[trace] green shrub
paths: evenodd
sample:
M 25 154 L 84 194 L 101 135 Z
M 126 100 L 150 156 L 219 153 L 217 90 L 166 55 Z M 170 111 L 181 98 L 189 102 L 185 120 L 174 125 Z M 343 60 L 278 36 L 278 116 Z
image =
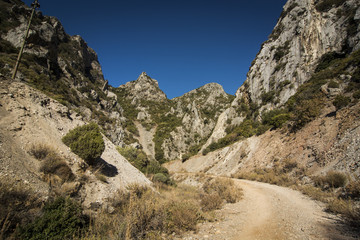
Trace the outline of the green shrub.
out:
M 190 153 L 187 153 L 183 155 L 181 159 L 183 163 L 184 162 L 186 161 L 192 156 L 194 156 Z
M 339 88 L 339 83 L 333 80 L 331 80 L 328 85 L 329 88 Z
M 149 161 L 146 155 L 141 149 L 137 149 L 130 146 L 127 146 L 123 148 L 118 147 L 117 149 L 121 155 L 125 157 L 131 164 L 141 171 L 141 172 L 146 173 L 147 166 L 149 165 Z
M 335 101 L 334 99 L 333 104 L 336 108 L 336 110 L 338 110 L 342 108 L 347 106 L 351 101 L 352 100 L 348 97 L 342 95 L 338 95 L 335 97 Z
M 76 154 L 83 159 L 89 164 L 91 165 L 95 164 L 95 162 L 101 155 L 105 149 L 105 145 L 99 128 L 96 123 L 91 123 L 86 125 L 78 127 L 70 131 L 67 135 L 62 138 L 62 141 Z
M 297 104 L 293 112 L 293 118 L 292 120 L 294 121 L 293 130 L 297 130 L 301 128 L 314 119 L 320 114 L 321 104 L 322 103 L 321 99 L 312 99 L 310 100 L 303 100 Z
M 260 95 L 262 102 L 262 104 L 265 104 L 273 101 L 275 96 L 275 91 L 271 91 L 267 92 L 265 94 L 265 92 L 261 94 L 261 97 Z
M 13 53 L 17 53 L 17 49 L 9 42 L 7 40 L 1 39 L 0 40 L 0 52 L 2 53 L 6 53 L 10 54 Z
M 267 125 L 269 125 L 275 128 L 281 128 L 283 124 L 289 120 L 290 120 L 291 116 L 289 113 L 287 113 L 285 109 L 276 109 L 264 113 L 262 116 L 262 124 Z
M 344 55 L 336 52 L 330 52 L 322 55 L 317 66 L 315 70 L 315 72 L 318 72 L 327 68 L 336 60 L 344 57 Z
M 167 175 L 163 173 L 156 173 L 153 177 L 152 181 L 155 182 L 166 184 L 169 184 L 171 180 L 170 179 L 169 175 Z
M 17 182 L 10 178 L 1 177 L 0 180 L 0 239 L 17 239 L 13 238 L 13 234 L 16 228 L 19 224 L 26 224 L 32 221 L 34 217 L 39 211 L 42 203 L 38 194 L 33 191 L 30 187 L 22 183 L 22 181 Z
M 277 48 L 275 54 L 274 53 L 274 58 L 277 62 L 278 61 L 283 57 L 289 53 L 289 51 L 290 41 L 286 41 L 284 45 Z
M 22 239 L 55 239 L 53 240 L 72 239 L 76 235 L 86 228 L 88 224 L 86 216 L 82 214 L 82 209 L 80 205 L 69 198 L 64 198 L 60 197 L 51 202 L 46 204 L 43 210 L 43 215 L 35 220 L 34 222 L 26 226 L 20 230 L 19 238 Z
M 358 99 L 360 99 L 360 90 L 357 91 L 353 93 L 353 98 Z
M 151 174 L 161 173 L 167 175 L 169 174 L 168 170 L 164 167 L 160 165 L 160 163 L 155 160 L 151 160 L 148 165 L 146 169 L 146 173 Z
M 321 0 L 315 5 L 316 9 L 320 12 L 326 12 L 330 10 L 333 6 L 338 7 L 343 4 L 346 0 Z

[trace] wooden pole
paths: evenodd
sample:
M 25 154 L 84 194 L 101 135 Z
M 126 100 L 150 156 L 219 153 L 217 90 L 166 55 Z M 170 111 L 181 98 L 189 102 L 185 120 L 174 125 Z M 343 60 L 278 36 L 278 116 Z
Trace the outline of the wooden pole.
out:
M 22 55 L 26 42 L 29 32 L 32 19 L 34 15 L 35 11 L 36 8 L 40 7 L 38 0 L 35 0 L 33 4 L 32 5 L 33 9 L 32 10 L 31 16 L 29 20 L 25 36 L 20 50 L 18 56 L 14 69 L 12 77 L 13 81 L 15 79 L 16 75 L 21 59 Z

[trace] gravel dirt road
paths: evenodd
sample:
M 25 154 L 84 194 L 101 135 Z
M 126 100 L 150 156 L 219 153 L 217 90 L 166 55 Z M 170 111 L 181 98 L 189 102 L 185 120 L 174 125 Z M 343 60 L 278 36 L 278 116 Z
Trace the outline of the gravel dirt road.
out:
M 221 220 L 214 222 L 209 222 L 201 224 L 197 233 L 191 233 L 182 237 L 182 239 L 211 239 L 218 240 L 223 239 L 229 240 L 280 239 L 299 239 L 303 240 L 312 239 L 360 239 L 355 236 L 351 236 L 351 233 L 345 232 L 336 216 L 324 212 L 324 205 L 310 199 L 299 192 L 291 189 L 263 183 L 234 179 L 235 183 L 243 189 L 244 196 L 242 200 L 234 204 L 226 204 L 224 208 L 218 211 Z

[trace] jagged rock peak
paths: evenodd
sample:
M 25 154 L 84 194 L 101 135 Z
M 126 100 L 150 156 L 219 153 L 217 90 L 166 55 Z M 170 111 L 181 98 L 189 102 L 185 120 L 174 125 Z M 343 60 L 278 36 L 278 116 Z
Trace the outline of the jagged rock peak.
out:
M 226 95 L 226 94 L 223 88 L 220 84 L 216 83 L 209 83 L 197 89 L 202 90 L 203 90 L 211 92 L 215 92 L 222 95 Z
M 125 89 L 130 92 L 133 97 L 131 98 L 134 100 L 140 100 L 161 101 L 166 100 L 167 98 L 166 94 L 159 88 L 158 81 L 152 78 L 145 73 L 147 72 L 142 72 L 138 78 L 138 79 L 134 81 L 128 82 L 124 85 L 122 85 L 118 88 L 121 88 Z
M 146 72 L 142 72 L 139 76 L 137 80 L 138 81 L 152 81 L 158 83 L 155 79 L 153 79 L 149 76 L 148 76 Z
M 209 84 L 205 84 L 205 85 L 198 88 L 190 91 L 191 92 L 186 93 L 183 95 L 174 99 L 175 100 L 181 98 L 188 97 L 192 95 L 201 95 L 205 94 L 209 96 L 220 97 L 220 96 L 227 97 L 228 95 L 220 84 L 216 83 L 207 83 Z

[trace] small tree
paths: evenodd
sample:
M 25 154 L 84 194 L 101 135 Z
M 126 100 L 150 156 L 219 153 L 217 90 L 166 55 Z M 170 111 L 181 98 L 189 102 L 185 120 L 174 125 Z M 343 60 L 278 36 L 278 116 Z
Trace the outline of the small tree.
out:
M 91 123 L 86 125 L 78 127 L 70 131 L 67 135 L 63 137 L 62 141 L 76 154 L 83 159 L 90 165 L 93 165 L 95 162 L 101 155 L 105 149 L 105 145 L 99 128 L 96 123 Z
M 333 100 L 333 104 L 336 108 L 336 110 L 338 110 L 342 108 L 347 106 L 351 101 L 352 100 L 348 97 L 341 95 L 337 95 L 334 101 Z

